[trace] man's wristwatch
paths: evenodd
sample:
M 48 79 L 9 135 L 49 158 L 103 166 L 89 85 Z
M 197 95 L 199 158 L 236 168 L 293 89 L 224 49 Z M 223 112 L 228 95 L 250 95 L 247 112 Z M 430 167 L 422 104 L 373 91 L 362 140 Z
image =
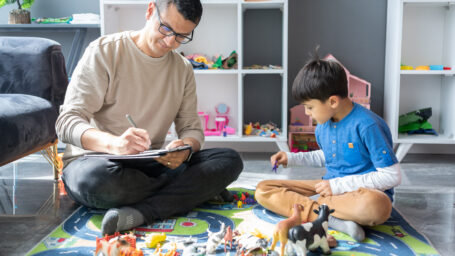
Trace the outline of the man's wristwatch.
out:
M 187 158 L 184 162 L 189 162 L 192 156 L 193 152 L 192 147 L 188 144 L 184 144 L 191 147 L 188 148 L 189 152 L 189 154 Z

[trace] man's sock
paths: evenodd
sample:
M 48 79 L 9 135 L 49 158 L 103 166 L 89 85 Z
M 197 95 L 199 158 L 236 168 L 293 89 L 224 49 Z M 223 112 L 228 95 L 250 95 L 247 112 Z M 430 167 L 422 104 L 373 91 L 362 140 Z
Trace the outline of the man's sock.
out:
M 228 189 L 224 189 L 220 194 L 221 198 L 225 201 L 223 202 L 233 202 L 234 200 L 234 198 L 230 191 Z
M 129 230 L 138 226 L 144 223 L 144 218 L 141 212 L 133 208 L 129 207 L 123 207 L 119 208 L 112 208 L 107 211 L 102 221 L 101 232 L 102 236 L 106 235 L 111 235 L 118 231 Z
M 344 220 L 339 219 L 330 215 L 329 218 L 328 224 L 330 228 L 343 232 L 349 235 L 357 241 L 359 242 L 363 241 L 365 237 L 365 233 L 362 227 L 358 224 L 352 221 Z

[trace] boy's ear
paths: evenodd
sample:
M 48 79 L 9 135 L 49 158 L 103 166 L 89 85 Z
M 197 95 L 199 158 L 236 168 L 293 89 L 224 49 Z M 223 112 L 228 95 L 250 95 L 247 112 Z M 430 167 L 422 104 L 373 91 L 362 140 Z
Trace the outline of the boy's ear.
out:
M 332 108 L 337 108 L 340 102 L 340 97 L 335 95 L 333 95 L 328 98 L 329 106 Z

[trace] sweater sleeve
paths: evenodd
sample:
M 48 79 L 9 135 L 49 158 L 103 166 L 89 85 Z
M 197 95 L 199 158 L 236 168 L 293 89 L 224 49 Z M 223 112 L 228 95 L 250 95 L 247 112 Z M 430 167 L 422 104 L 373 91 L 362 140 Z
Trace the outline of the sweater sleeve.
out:
M 292 153 L 288 152 L 286 153 L 288 158 L 288 165 L 286 166 L 303 166 L 320 167 L 324 167 L 325 165 L 325 158 L 324 154 L 322 150 L 314 150 L 316 151 L 304 152 Z
M 195 139 L 199 142 L 202 148 L 204 141 L 204 136 L 201 121 L 197 112 L 197 105 L 196 84 L 193 70 L 191 64 L 187 64 L 187 77 L 185 86 L 184 91 L 183 99 L 176 117 L 174 121 L 176 131 L 180 139 L 186 138 L 190 137 Z
M 100 51 L 95 48 L 88 46 L 83 56 L 79 62 L 74 72 L 66 92 L 64 103 L 60 108 L 60 113 L 56 123 L 56 130 L 58 138 L 63 142 L 71 144 L 76 146 L 82 148 L 81 137 L 85 131 L 93 127 L 90 123 L 90 119 L 93 118 L 94 113 L 98 111 L 102 106 L 108 85 L 108 71 L 106 62 L 101 56 Z
M 377 189 L 383 191 L 395 187 L 401 183 L 401 173 L 400 166 L 397 162 L 396 164 L 387 167 L 381 168 L 377 168 L 377 171 L 373 171 L 362 175 L 352 175 L 331 179 L 329 180 L 333 196 L 334 195 L 342 194 L 346 192 L 354 191 L 362 187 L 365 188 Z

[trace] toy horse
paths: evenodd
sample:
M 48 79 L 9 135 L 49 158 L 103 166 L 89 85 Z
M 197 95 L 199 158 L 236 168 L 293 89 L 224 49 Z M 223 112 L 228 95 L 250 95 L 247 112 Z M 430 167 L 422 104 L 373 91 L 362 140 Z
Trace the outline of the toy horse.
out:
M 300 204 L 294 204 L 292 216 L 287 219 L 280 221 L 275 227 L 273 233 L 273 238 L 271 248 L 272 252 L 274 250 L 277 242 L 280 241 L 281 245 L 281 254 L 279 255 L 283 256 L 284 254 L 285 245 L 286 245 L 288 238 L 288 233 L 289 229 L 302 223 L 301 216 L 301 211 L 303 211 L 303 206 Z

